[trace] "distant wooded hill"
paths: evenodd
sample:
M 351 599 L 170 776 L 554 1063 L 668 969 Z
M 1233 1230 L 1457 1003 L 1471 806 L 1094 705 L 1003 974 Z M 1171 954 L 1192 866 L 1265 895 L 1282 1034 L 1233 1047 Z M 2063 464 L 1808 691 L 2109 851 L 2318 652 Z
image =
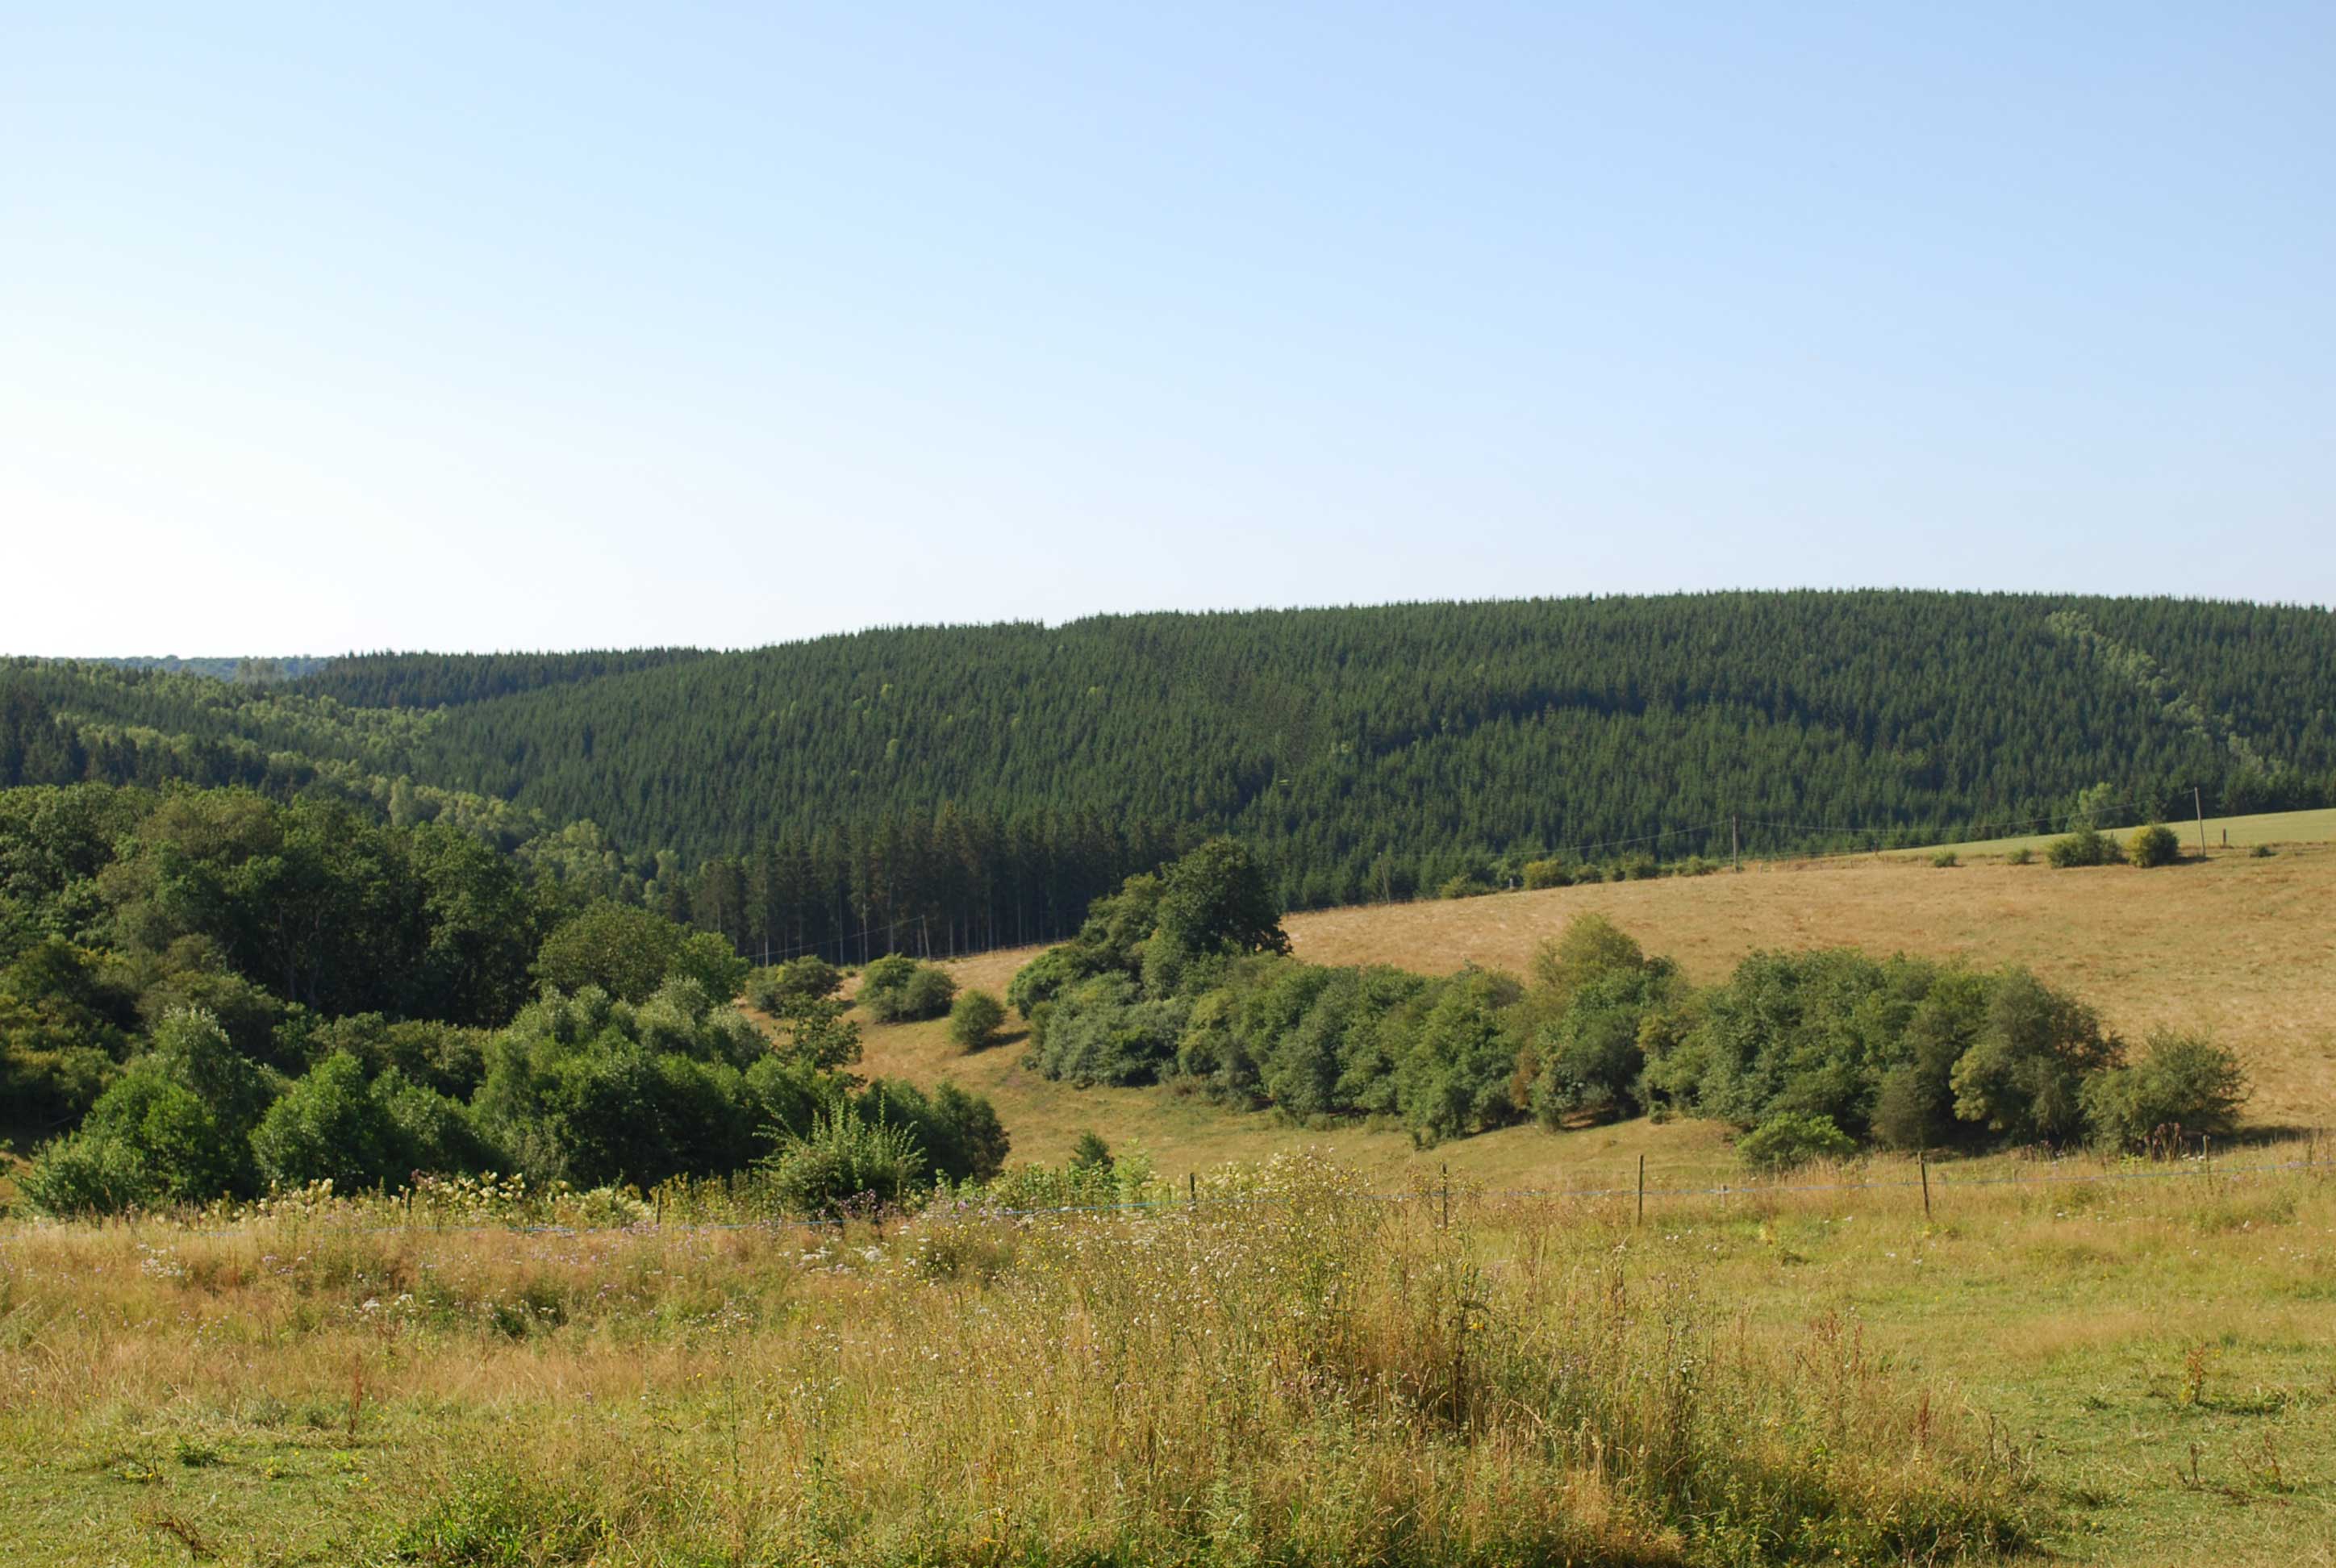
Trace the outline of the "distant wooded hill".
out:
M 1934 841 L 2066 818 L 2094 786 L 2090 807 L 2118 822 L 2205 808 L 2228 813 L 2336 803 L 2336 616 L 2321 609 L 2224 602 L 1895 591 L 1803 591 L 1106 617 L 1066 624 L 885 629 L 741 652 L 352 656 L 284 685 L 250 688 L 86 667 L 17 664 L 6 673 L 15 718 L 0 722 L 0 782 L 69 774 L 370 793 L 386 812 L 461 811 L 516 837 L 569 835 L 561 852 L 756 946 L 828 946 L 849 930 L 959 947 L 1056 934 L 1115 879 L 1218 831 L 1241 835 L 1264 855 L 1293 908 L 1408 895 L 1468 879 L 1496 881 L 1535 855 L 1595 862 L 1724 853 L 1734 820 L 1753 852 Z

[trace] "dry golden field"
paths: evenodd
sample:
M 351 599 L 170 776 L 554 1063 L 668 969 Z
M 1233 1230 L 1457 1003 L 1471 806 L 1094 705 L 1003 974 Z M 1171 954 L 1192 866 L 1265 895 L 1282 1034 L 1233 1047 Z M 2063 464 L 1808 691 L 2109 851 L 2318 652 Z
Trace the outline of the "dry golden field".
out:
M 1324 963 L 1386 962 L 1437 973 L 1472 963 L 1522 970 L 1536 947 L 1581 912 L 1602 913 L 1700 982 L 1717 981 L 1750 951 L 1843 945 L 1990 964 L 2021 963 L 2093 1004 L 2113 1027 L 2134 1037 L 2157 1026 L 2205 1030 L 2240 1051 L 2256 1085 L 2251 1118 L 2266 1128 L 2336 1125 L 2336 846 L 2292 842 L 2272 859 L 2231 851 L 2148 872 L 2122 867 L 2062 871 L 1984 860 L 1938 869 L 1923 859 L 1869 856 L 1750 866 L 1743 872 L 1312 912 L 1288 920 L 1299 956 Z M 1137 1142 L 1170 1174 L 1306 1143 L 1328 1143 L 1364 1167 L 1388 1171 L 1418 1161 L 1400 1133 L 1294 1128 L 1270 1115 L 1239 1115 L 1172 1088 L 1074 1090 L 1026 1071 L 1017 1040 L 971 1057 L 956 1051 L 939 1022 L 867 1029 L 864 1071 L 929 1084 L 947 1076 L 995 1100 L 1021 1158 L 1056 1160 L 1090 1126 L 1114 1146 Z M 1622 1173 L 1640 1153 L 1660 1172 L 1718 1171 L 1728 1164 L 1720 1135 L 1708 1125 L 1637 1123 L 1560 1135 L 1526 1126 L 1443 1145 L 1428 1158 L 1473 1178 L 1527 1187 Z M 951 966 L 962 985 L 1000 991 L 1029 953 L 987 953 Z

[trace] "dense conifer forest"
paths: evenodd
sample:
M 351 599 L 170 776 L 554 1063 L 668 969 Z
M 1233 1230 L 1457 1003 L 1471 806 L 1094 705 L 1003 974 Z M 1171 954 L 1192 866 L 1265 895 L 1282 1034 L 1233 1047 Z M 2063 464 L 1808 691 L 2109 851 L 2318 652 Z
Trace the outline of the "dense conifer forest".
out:
M 2093 817 L 2108 826 L 2189 813 L 2273 810 L 2336 803 L 2336 617 L 2322 609 L 2224 602 L 1888 591 L 1806 591 L 1103 617 L 1065 624 L 881 629 L 741 652 L 350 656 L 289 681 L 231 684 L 180 673 L 21 661 L 0 670 L 0 782 L 241 784 L 277 797 L 327 793 L 402 825 L 433 820 L 471 829 L 550 880 L 695 920 L 758 958 L 816 950 L 850 961 L 891 947 L 938 952 L 1067 935 L 1089 900 L 1219 832 L 1251 845 L 1288 908 L 1413 896 L 1514 881 L 1531 860 L 1614 868 L 1635 862 L 1937 841 Z

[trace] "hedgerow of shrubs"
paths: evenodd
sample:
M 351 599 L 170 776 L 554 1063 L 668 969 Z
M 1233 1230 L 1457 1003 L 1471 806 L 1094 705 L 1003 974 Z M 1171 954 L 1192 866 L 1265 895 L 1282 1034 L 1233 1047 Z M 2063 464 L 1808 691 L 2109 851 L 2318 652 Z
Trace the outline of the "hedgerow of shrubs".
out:
M 2199 1040 L 2150 1050 L 2135 1062 L 2089 1008 L 2018 967 L 1986 971 L 1904 957 L 1877 959 L 1850 950 L 1750 955 L 1724 984 L 1698 989 L 1601 917 L 1580 916 L 1537 959 L 1527 980 L 1475 969 L 1436 979 L 1386 967 L 1331 968 L 1299 962 L 1250 933 L 1168 939 L 1150 917 L 1184 871 L 1180 865 L 1097 902 L 1078 936 L 1025 966 L 1008 990 L 1032 1023 L 1031 1064 L 1042 1074 L 1080 1086 L 1178 1082 L 1242 1107 L 1271 1106 L 1303 1123 L 1377 1118 L 1406 1128 L 1423 1144 L 1534 1118 L 1552 1128 L 1646 1112 L 1710 1116 L 1747 1131 L 1746 1159 L 1776 1167 L 1870 1146 L 1972 1150 L 2088 1141 L 2130 1147 L 2167 1121 L 2199 1128 L 2230 1125 L 2244 1091 L 2230 1054 Z

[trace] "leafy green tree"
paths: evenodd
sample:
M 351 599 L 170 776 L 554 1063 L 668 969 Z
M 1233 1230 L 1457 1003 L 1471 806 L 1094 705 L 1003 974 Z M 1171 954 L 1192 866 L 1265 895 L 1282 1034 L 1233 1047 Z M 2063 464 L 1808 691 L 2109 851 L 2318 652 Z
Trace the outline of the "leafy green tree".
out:
M 84 1137 L 117 1139 L 127 1154 L 107 1154 L 108 1168 L 142 1167 L 150 1202 L 198 1203 L 219 1196 L 249 1196 L 258 1189 L 249 1135 L 268 1105 L 271 1089 L 258 1068 L 234 1050 L 214 1018 L 201 1012 L 187 1011 L 171 1015 L 156 1032 L 151 1051 L 133 1061 L 94 1104 L 82 1125 Z
M 272 1187 L 296 1187 L 327 1178 L 345 1193 L 401 1183 L 413 1166 L 398 1124 L 375 1094 L 356 1057 L 336 1052 L 295 1082 L 271 1105 L 251 1135 L 251 1146 L 261 1177 Z
M 1228 837 L 1207 842 L 1167 868 L 1158 905 L 1157 929 L 1184 952 L 1288 953 L 1290 941 L 1281 927 L 1280 903 L 1260 863 L 1248 847 Z
M 1470 969 L 1438 984 L 1433 1000 L 1396 1047 L 1392 1075 L 1397 1107 L 1406 1127 L 1422 1142 L 1430 1143 L 1501 1126 L 1516 1120 L 1519 1114 L 1508 1092 L 1517 1053 L 1500 1016 L 1522 993 L 1513 978 Z
M 570 994 L 595 987 L 619 1001 L 644 1001 L 677 969 L 698 980 L 710 996 L 735 994 L 729 969 L 740 962 L 718 943 L 650 911 L 608 903 L 593 905 L 550 933 L 540 945 L 532 969 L 540 985 Z
M 1085 1171 L 1107 1171 L 1113 1168 L 1115 1161 L 1105 1141 L 1093 1129 L 1081 1132 L 1067 1163 L 1072 1169 Z
M 2015 969 L 2003 973 L 1993 985 L 1983 1030 L 1951 1073 L 1957 1117 L 1981 1125 L 2014 1143 L 2064 1142 L 2083 1132 L 2082 1082 L 2086 1076 L 2113 1065 L 2119 1052 L 2089 1008 L 2049 987 L 2026 971 Z
M 1572 918 L 1555 942 L 1544 942 L 1536 952 L 1531 973 L 1536 1006 L 1550 1011 L 1562 1011 L 1578 990 L 1610 973 L 1635 974 L 1647 969 L 1650 961 L 1640 944 L 1602 915 L 1584 914 Z
M 1667 960 L 1591 971 L 1587 978 L 1558 989 L 1567 998 L 1562 1009 L 1533 1030 L 1531 1053 L 1542 1064 L 1531 1087 L 1530 1106 L 1545 1126 L 1557 1127 L 1576 1114 L 1607 1118 L 1629 1114 L 1639 1105 L 1639 1082 L 1646 1059 L 1640 1039 L 1651 1017 L 1672 998 L 1673 973 Z
M 96 953 L 51 935 L 27 948 L 0 972 L 0 1101 L 6 1119 L 52 1126 L 77 1121 L 105 1086 L 127 1050 L 136 1015 L 131 997 L 106 976 Z
M 790 1059 L 801 1061 L 822 1072 L 837 1071 L 860 1061 L 862 1047 L 859 1023 L 846 1016 L 849 1004 L 834 998 L 817 998 L 799 993 L 782 996 L 773 1015 L 776 1027 L 775 1051 Z

